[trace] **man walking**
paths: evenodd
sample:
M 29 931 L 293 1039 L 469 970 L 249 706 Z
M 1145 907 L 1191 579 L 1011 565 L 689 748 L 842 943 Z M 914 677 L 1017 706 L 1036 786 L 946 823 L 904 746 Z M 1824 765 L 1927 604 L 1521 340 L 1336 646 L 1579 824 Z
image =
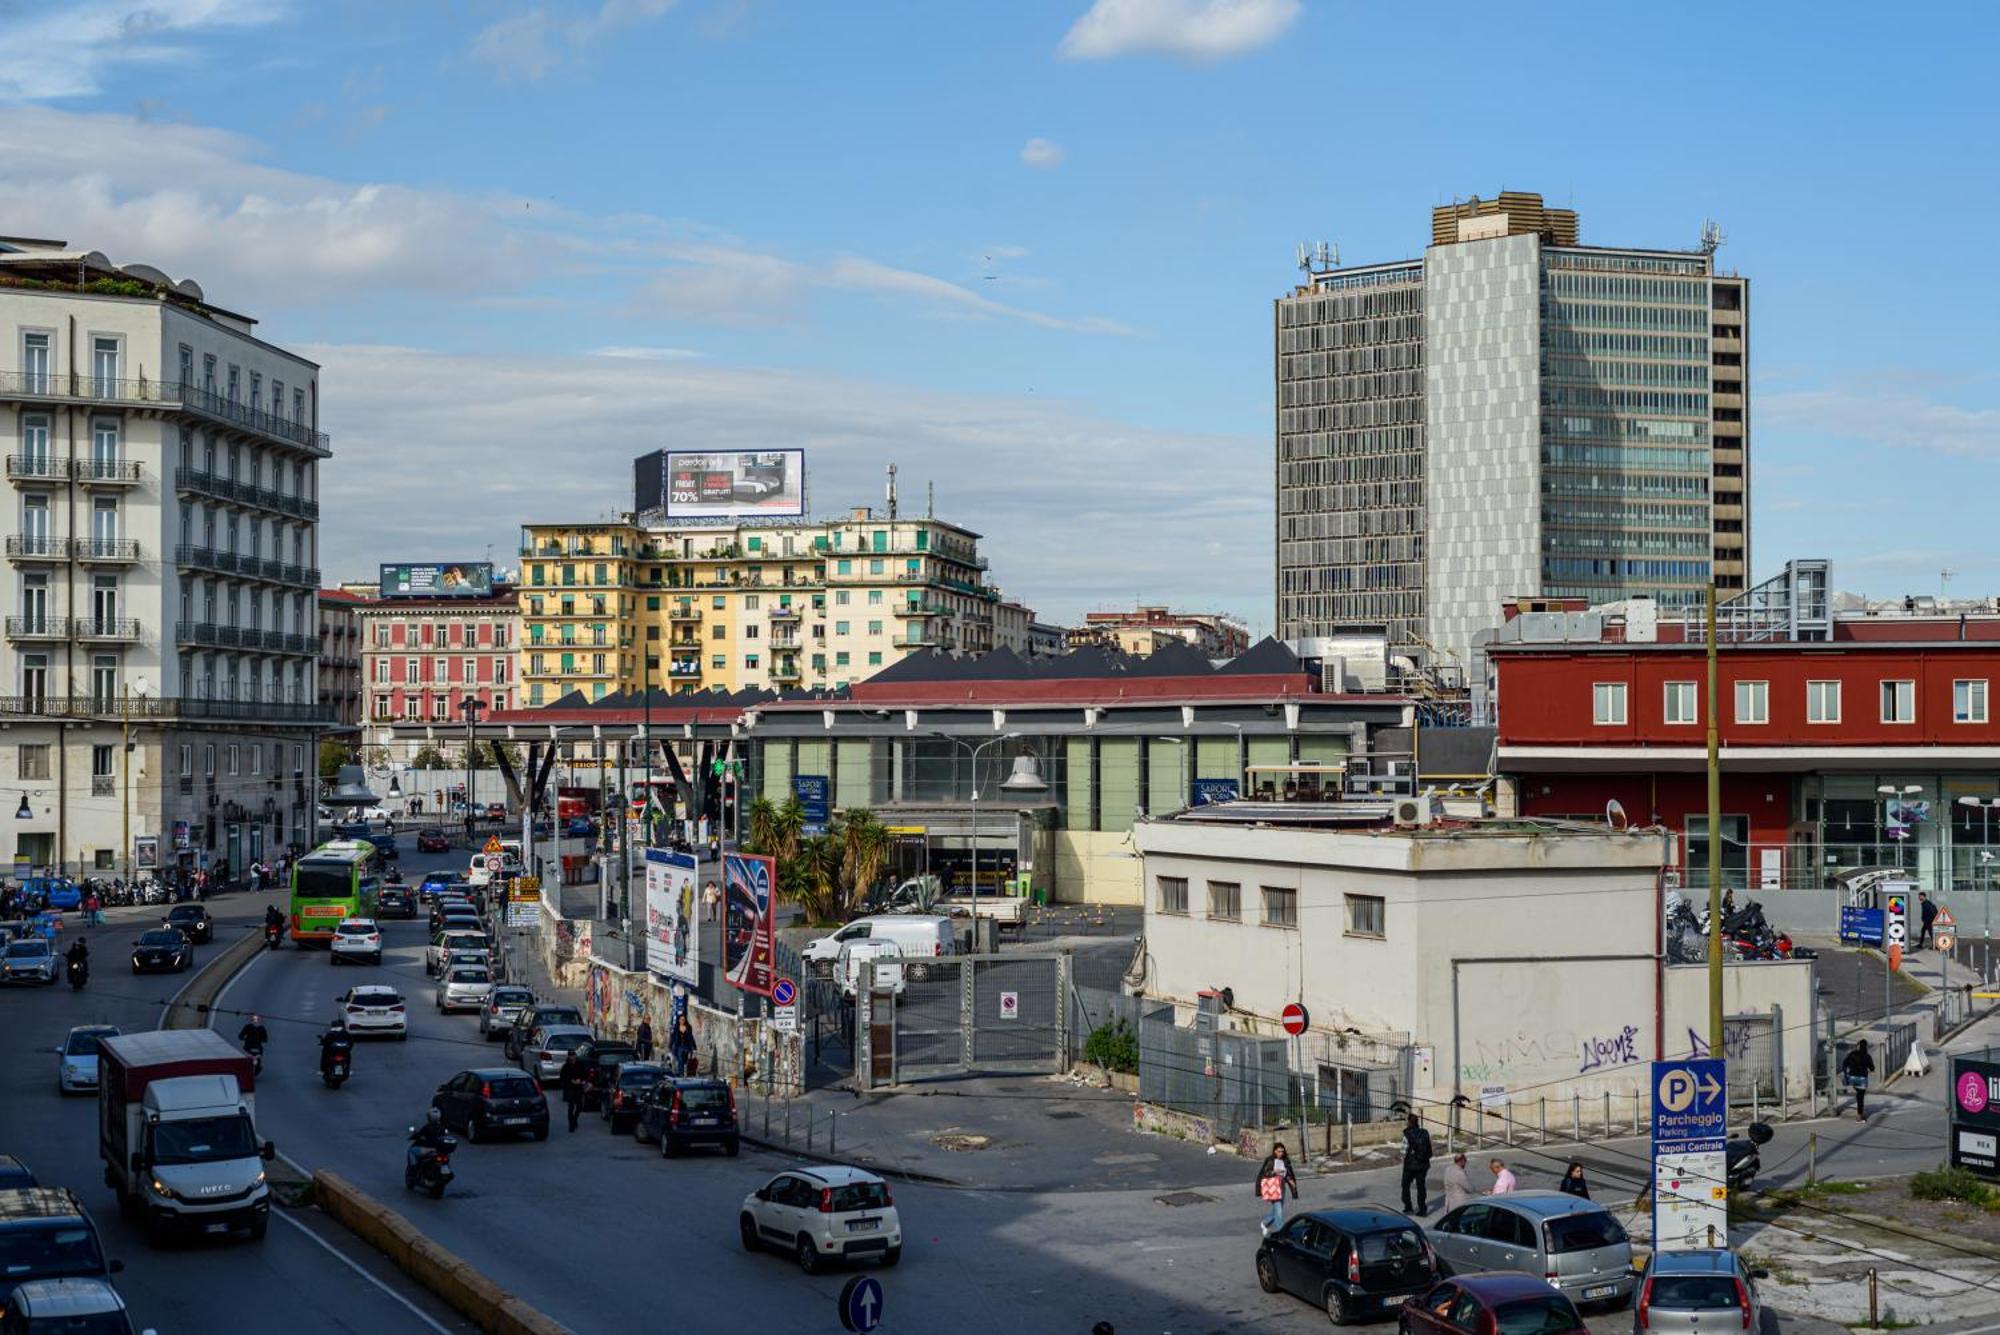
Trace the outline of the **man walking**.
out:
M 712 922 L 717 920 L 720 897 L 719 889 L 715 882 L 711 880 L 706 885 L 703 892 L 703 905 L 706 920 Z
M 573 1048 L 566 1057 L 559 1075 L 563 1098 L 566 1108 L 569 1132 L 575 1133 L 583 1104 L 584 1065 Z
M 1931 943 L 1934 923 L 1938 913 L 1938 905 L 1930 900 L 1927 893 L 1920 892 L 1919 897 L 1920 919 L 1920 931 L 1914 947 L 1920 949 Z
M 1406 1214 L 1412 1212 L 1411 1199 L 1413 1185 L 1415 1190 L 1416 1204 L 1413 1212 L 1420 1217 L 1428 1213 L 1426 1180 L 1433 1153 L 1431 1137 L 1416 1113 L 1412 1112 L 1408 1117 L 1402 1137 L 1404 1144 L 1401 1181 L 1402 1206 Z
M 1489 1194 L 1496 1196 L 1513 1192 L 1517 1187 L 1517 1176 L 1505 1165 L 1504 1161 L 1496 1157 L 1490 1160 L 1489 1167 L 1494 1176 L 1494 1182 Z
M 1448 1213 L 1467 1203 L 1472 1198 L 1472 1191 L 1467 1172 L 1467 1157 L 1462 1151 L 1453 1155 L 1452 1161 L 1443 1172 L 1442 1178 L 1444 1194 L 1444 1211 Z
M 1866 1038 L 1860 1040 L 1842 1061 L 1843 1078 L 1855 1095 L 1857 1120 L 1866 1123 L 1865 1102 L 1866 1095 L 1875 1064 Z

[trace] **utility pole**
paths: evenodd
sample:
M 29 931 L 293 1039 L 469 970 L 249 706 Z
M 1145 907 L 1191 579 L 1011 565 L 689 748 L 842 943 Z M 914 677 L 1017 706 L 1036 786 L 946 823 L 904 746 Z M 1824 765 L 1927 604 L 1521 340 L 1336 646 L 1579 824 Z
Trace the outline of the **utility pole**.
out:
M 474 782 L 477 764 L 475 730 L 479 713 L 486 708 L 485 703 L 469 695 L 462 699 L 460 707 L 466 718 L 467 736 L 466 761 L 466 828 L 469 847 L 475 843 L 476 813 L 474 803 Z
M 132 745 L 130 731 L 130 684 L 122 686 L 121 715 L 122 799 L 121 861 L 124 871 L 124 879 L 128 888 L 133 882 L 133 873 L 131 823 L 131 791 Z
M 1706 721 L 1707 797 L 1707 861 L 1709 908 L 1709 928 L 1707 950 L 1709 1007 L 1709 1056 L 1720 1056 L 1724 1051 L 1724 971 L 1722 947 L 1723 933 L 1723 900 L 1721 858 L 1721 802 L 1718 713 L 1718 664 L 1716 588 L 1712 578 L 1706 590 L 1707 686 Z

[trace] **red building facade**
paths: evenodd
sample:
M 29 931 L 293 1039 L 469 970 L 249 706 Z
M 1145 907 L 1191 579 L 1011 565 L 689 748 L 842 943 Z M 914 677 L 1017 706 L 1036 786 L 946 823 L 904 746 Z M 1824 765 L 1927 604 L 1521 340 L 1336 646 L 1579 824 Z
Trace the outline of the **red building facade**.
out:
M 379 598 L 359 603 L 356 610 L 361 627 L 363 674 L 367 722 L 463 722 L 462 701 L 472 697 L 493 711 L 510 709 L 518 700 L 516 657 L 519 643 L 519 610 L 514 586 L 496 584 L 488 598 Z

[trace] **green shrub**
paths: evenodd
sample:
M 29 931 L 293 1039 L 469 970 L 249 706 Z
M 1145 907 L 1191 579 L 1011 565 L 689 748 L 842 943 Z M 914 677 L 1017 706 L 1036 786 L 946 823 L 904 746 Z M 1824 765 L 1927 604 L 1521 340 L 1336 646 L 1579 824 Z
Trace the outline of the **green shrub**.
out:
M 1093 1030 L 1087 1041 L 1085 1051 L 1086 1059 L 1108 1070 L 1129 1074 L 1138 1072 L 1139 1052 L 1136 1036 L 1130 1024 L 1120 1017 Z
M 2000 1208 L 2000 1192 L 1964 1169 L 1953 1167 L 1941 1167 L 1935 1170 L 1916 1173 L 1911 1179 L 1910 1190 L 1914 1197 L 1925 1200 L 1959 1200 L 1986 1208 Z

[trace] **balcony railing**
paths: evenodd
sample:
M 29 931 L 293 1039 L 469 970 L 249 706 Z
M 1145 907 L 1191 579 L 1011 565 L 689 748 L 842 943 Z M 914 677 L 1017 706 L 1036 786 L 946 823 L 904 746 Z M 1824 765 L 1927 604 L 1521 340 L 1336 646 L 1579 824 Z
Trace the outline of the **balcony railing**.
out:
M 265 579 L 287 584 L 317 587 L 320 571 L 315 568 L 187 544 L 179 544 L 175 549 L 175 564 L 184 567 L 217 573 Z
M 68 459 L 41 454 L 31 455 L 8 455 L 5 464 L 7 476 L 12 479 L 43 481 L 55 481 L 66 480 L 70 474 L 70 463 Z
M 91 777 L 91 796 L 96 797 L 111 797 L 117 795 L 117 781 L 115 776 L 107 774 L 99 775 L 94 773 Z
M 17 640 L 62 640 L 68 637 L 68 618 L 32 615 L 11 615 L 6 618 L 5 627 L 7 638 Z
M 702 667 L 698 660 L 670 661 L 668 667 L 668 674 L 670 678 L 688 678 L 699 677 L 702 673 Z
M 141 378 L 137 379 L 114 378 L 73 371 L 64 373 L 42 372 L 0 372 L 0 398 L 92 402 L 122 405 L 146 405 L 193 412 L 323 456 L 331 453 L 329 436 L 306 425 L 225 398 L 201 386 Z
M 127 563 L 136 561 L 139 556 L 139 543 L 132 539 L 77 538 L 72 540 L 72 555 L 77 561 L 97 563 Z
M 133 485 L 141 482 L 141 469 L 137 460 L 81 458 L 74 461 L 74 475 L 78 481 L 88 485 L 110 486 L 117 485 Z
M 669 607 L 669 621 L 700 622 L 703 618 L 703 609 L 689 605 L 674 604 Z
M 102 617 L 81 617 L 72 619 L 71 626 L 73 636 L 78 640 L 95 642 L 136 643 L 140 637 L 140 624 L 136 618 Z
M 70 543 L 67 538 L 15 534 L 5 537 L 5 550 L 8 558 L 19 560 L 63 560 L 67 558 Z
M 770 609 L 770 619 L 774 621 L 797 621 L 801 615 L 801 609 L 790 606 L 780 606 Z
M 221 421 L 229 425 L 242 427 L 321 456 L 330 454 L 330 438 L 326 433 L 313 430 L 309 426 L 228 400 L 210 390 L 195 385 L 182 385 L 173 387 L 181 407 Z
M 0 716 L 133 719 L 204 718 L 302 724 L 331 722 L 331 712 L 316 702 L 299 703 L 270 701 L 143 696 L 123 693 L 116 695 L 85 695 L 79 696 L 27 695 L 0 697 Z
M 176 487 L 180 490 L 255 507 L 297 518 L 317 519 L 320 510 L 317 502 L 307 498 L 289 495 L 245 481 L 238 481 L 202 470 L 178 469 L 175 475 Z
M 800 665 L 795 661 L 786 661 L 781 659 L 774 662 L 770 670 L 770 675 L 773 680 L 799 680 L 802 675 Z

